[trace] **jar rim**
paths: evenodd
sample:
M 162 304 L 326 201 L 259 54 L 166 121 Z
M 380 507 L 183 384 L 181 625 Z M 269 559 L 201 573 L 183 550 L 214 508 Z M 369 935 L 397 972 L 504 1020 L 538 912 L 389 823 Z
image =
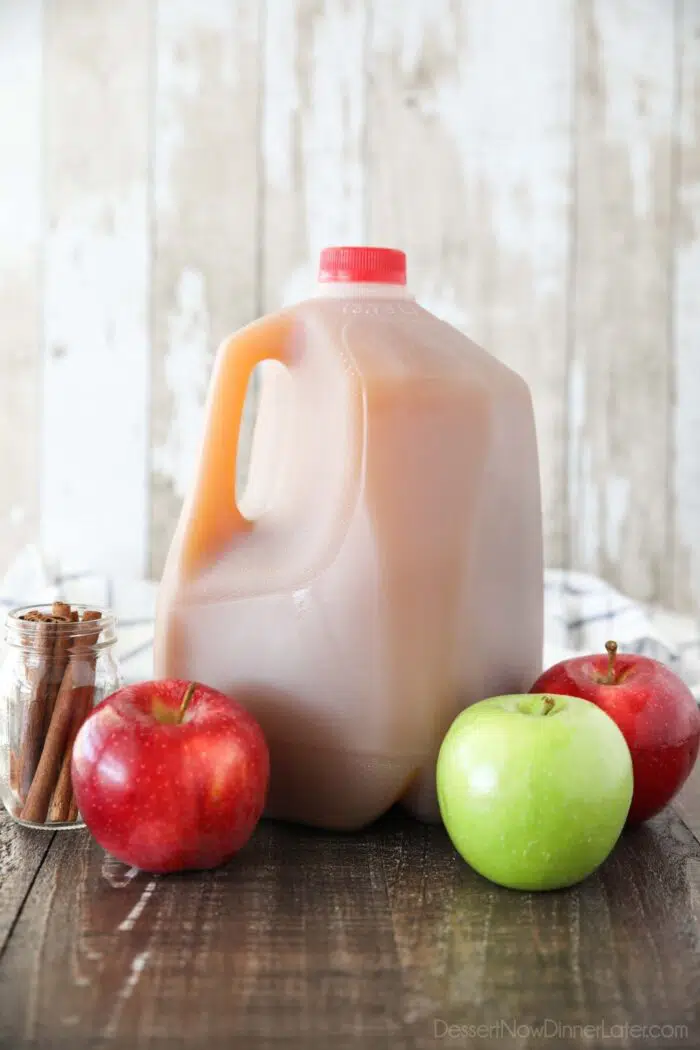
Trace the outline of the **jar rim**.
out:
M 116 637 L 116 616 L 109 610 L 102 610 L 100 618 L 96 619 L 61 622 L 51 621 L 52 634 L 61 636 L 67 639 L 78 639 L 97 634 L 97 640 L 91 648 L 99 649 L 114 644 Z M 5 639 L 8 645 L 30 646 L 38 635 L 39 630 L 47 621 L 22 619 L 28 612 L 37 612 L 51 615 L 53 603 L 42 603 L 17 607 L 7 612 L 5 620 Z M 84 603 L 72 602 L 70 607 L 81 615 L 86 612 L 95 610 L 95 606 Z

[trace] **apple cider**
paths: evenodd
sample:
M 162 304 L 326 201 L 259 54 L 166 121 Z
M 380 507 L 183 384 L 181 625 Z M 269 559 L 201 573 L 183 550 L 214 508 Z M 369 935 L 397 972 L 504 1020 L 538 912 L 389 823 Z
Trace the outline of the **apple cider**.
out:
M 538 460 L 530 392 L 522 379 L 459 332 L 420 307 L 406 290 L 404 253 L 386 249 L 340 248 L 323 252 L 318 290 L 309 300 L 254 323 L 224 342 L 218 353 L 210 389 L 200 463 L 169 551 L 159 597 L 156 634 L 156 674 L 200 681 L 239 699 L 263 727 L 272 756 L 268 815 L 331 828 L 358 828 L 399 801 L 421 818 L 436 819 L 435 764 L 441 739 L 462 708 L 486 696 L 527 691 L 542 667 L 542 544 Z M 235 480 L 241 419 L 250 374 L 265 360 L 245 493 L 236 501 Z

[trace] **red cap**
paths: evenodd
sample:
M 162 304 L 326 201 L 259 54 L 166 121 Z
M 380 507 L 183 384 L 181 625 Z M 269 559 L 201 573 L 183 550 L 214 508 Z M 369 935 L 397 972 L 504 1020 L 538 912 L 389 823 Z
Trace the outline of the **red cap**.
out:
M 406 257 L 404 252 L 394 249 L 362 246 L 354 247 L 341 246 L 325 248 L 321 253 L 318 278 L 321 283 L 343 282 L 374 283 L 406 285 Z

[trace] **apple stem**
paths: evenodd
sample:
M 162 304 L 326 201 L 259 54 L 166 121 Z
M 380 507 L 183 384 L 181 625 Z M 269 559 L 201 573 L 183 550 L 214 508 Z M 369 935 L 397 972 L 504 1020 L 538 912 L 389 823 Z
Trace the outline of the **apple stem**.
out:
M 197 686 L 197 682 L 190 682 L 187 687 L 182 700 L 178 711 L 177 724 L 181 723 Z
M 542 715 L 545 716 L 555 707 L 555 703 L 554 699 L 550 696 L 544 696 L 542 703 Z
M 615 684 L 615 661 L 618 648 L 616 641 L 610 640 L 606 642 L 605 647 L 608 654 L 608 666 L 606 680 L 606 684 Z

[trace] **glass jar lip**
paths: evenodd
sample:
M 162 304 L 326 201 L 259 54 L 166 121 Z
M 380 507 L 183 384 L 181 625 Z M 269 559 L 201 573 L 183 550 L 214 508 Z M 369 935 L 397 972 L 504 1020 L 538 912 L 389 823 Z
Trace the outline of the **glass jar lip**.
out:
M 116 637 L 116 616 L 109 610 L 96 610 L 95 605 L 71 602 L 71 609 L 81 615 L 88 611 L 101 611 L 100 618 L 87 621 L 51 622 L 52 632 L 67 639 L 77 639 L 97 635 L 97 639 L 91 648 L 100 649 L 114 644 Z M 51 615 L 53 603 L 35 603 L 11 609 L 6 615 L 5 624 L 5 639 L 8 645 L 24 647 L 31 644 L 47 621 L 22 619 L 29 612 L 37 612 Z

